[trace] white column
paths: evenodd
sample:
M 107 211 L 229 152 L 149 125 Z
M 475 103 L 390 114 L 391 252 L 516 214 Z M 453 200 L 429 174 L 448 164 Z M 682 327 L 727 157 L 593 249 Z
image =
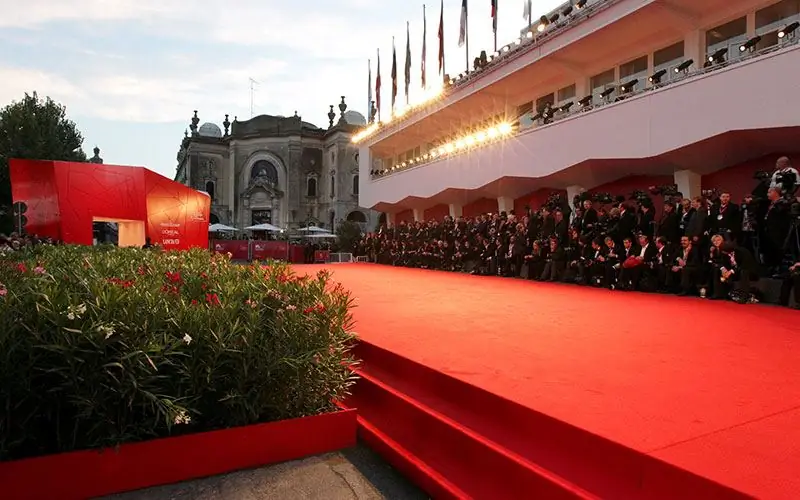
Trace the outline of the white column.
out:
M 424 220 L 424 210 L 420 209 L 413 209 L 413 213 L 414 221 L 419 222 L 425 221 Z
M 581 194 L 587 190 L 581 186 L 575 185 L 566 187 L 567 195 L 567 202 L 571 208 L 573 205 L 573 200 L 575 196 Z M 575 214 L 573 209 L 570 215 L 570 218 L 573 218 Z
M 589 87 L 589 82 L 588 78 L 583 77 L 579 77 L 576 81 L 576 92 L 574 109 L 578 108 L 577 102 L 590 94 L 591 90 Z
M 502 196 L 497 198 L 498 208 L 498 212 L 502 213 L 503 212 L 509 213 L 514 210 L 514 199 L 510 197 Z
M 396 223 L 396 214 L 393 212 L 387 212 L 385 213 L 386 217 L 386 222 L 388 227 L 394 227 Z
M 449 213 L 450 217 L 455 218 L 462 217 L 463 215 L 463 206 L 459 204 L 449 204 Z
M 677 190 L 682 193 L 684 198 L 692 199 L 701 195 L 701 175 L 695 172 L 688 170 L 681 170 L 674 173 L 674 179 L 677 186 Z
M 693 66 L 690 70 L 701 69 L 706 59 L 705 41 L 704 32 L 701 30 L 694 30 L 686 34 L 684 41 L 684 60 L 692 59 L 694 62 Z

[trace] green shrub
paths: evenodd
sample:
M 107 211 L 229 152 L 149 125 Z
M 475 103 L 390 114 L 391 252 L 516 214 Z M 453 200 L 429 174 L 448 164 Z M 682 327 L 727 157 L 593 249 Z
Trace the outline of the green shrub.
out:
M 127 442 L 305 416 L 333 410 L 353 382 L 350 351 L 355 338 L 351 331 L 350 296 L 324 272 L 311 277 L 299 277 L 283 264 L 242 266 L 231 263 L 228 258 L 203 251 L 175 252 L 68 246 L 42 247 L 0 258 L 0 460 L 81 449 L 111 446 Z

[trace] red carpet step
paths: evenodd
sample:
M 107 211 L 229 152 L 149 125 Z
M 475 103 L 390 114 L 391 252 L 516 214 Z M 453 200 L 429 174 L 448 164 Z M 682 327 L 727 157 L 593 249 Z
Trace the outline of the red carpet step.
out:
M 577 498 L 650 499 L 696 498 L 711 499 L 751 498 L 732 489 L 513 402 L 366 342 L 362 341 L 355 354 L 364 361 L 360 371 L 361 377 L 346 405 L 358 409 L 361 437 L 397 468 L 436 498 L 512 499 L 521 497 L 555 499 Z

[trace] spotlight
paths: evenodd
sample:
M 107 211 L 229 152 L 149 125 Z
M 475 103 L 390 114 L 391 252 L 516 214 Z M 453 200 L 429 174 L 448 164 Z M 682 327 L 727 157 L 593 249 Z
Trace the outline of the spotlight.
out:
M 560 111 L 565 113 L 569 111 L 570 109 L 574 104 L 573 100 L 563 105 L 559 108 Z
M 601 98 L 608 98 L 615 90 L 615 88 L 613 87 L 611 87 L 607 89 L 600 93 Z
M 504 52 L 509 52 L 510 48 L 512 48 L 508 45 L 507 45 L 502 48 L 503 53 Z
M 747 41 L 739 47 L 740 52 L 752 51 L 755 50 L 756 46 L 761 40 L 761 36 L 755 36 Z
M 537 121 L 542 119 L 543 118 L 543 114 L 544 113 L 540 112 L 538 113 L 532 117 L 532 121 Z
M 661 69 L 653 74 L 653 75 L 649 77 L 649 81 L 654 84 L 658 84 L 660 83 L 662 78 L 666 75 L 667 70 L 665 69 Z
M 675 73 L 679 73 L 688 71 L 688 70 L 694 62 L 692 59 L 689 59 L 674 68 Z
M 800 27 L 800 22 L 795 21 L 781 29 L 778 33 L 778 38 L 783 38 L 794 33 L 797 28 Z
M 533 31 L 528 31 L 526 35 L 527 38 L 529 39 L 533 38 L 534 34 Z
M 552 24 L 558 21 L 560 17 L 561 16 L 557 13 L 554 13 L 549 19 L 549 24 Z
M 711 64 L 724 62 L 724 57 L 728 51 L 727 46 L 719 49 L 713 53 L 708 57 L 708 60 Z
M 509 134 L 512 132 L 513 128 L 511 124 L 507 123 L 501 123 L 498 127 L 499 132 L 502 134 Z
M 586 5 L 587 1 L 588 0 L 578 0 L 575 4 L 575 8 L 580 9 L 581 9 Z
M 543 32 L 548 25 L 549 24 L 549 20 L 546 15 L 545 17 L 544 15 L 540 17 L 540 22 L 537 28 L 538 32 Z
M 567 7 L 562 10 L 561 14 L 563 17 L 567 17 L 568 16 L 572 13 L 573 9 L 572 5 L 568 5 Z
M 593 98 L 592 94 L 587 96 L 579 100 L 578 103 L 583 107 L 588 107 L 591 103 Z
M 638 82 L 638 79 L 633 79 L 621 85 L 620 88 L 623 93 L 627 93 L 633 90 L 633 89 Z

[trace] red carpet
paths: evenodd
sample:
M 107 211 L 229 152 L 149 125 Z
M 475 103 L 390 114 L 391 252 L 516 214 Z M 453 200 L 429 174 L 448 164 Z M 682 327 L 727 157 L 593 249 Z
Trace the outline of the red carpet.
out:
M 361 264 L 329 265 L 336 279 L 357 297 L 356 329 L 363 341 L 357 354 L 364 360 L 363 376 L 348 404 L 359 408 L 363 438 L 435 497 L 520 498 L 521 491 L 542 498 L 800 498 L 800 348 L 799 312 L 770 306 L 748 306 L 658 295 L 614 292 L 573 286 Z M 315 272 L 320 266 L 298 266 L 298 272 Z

